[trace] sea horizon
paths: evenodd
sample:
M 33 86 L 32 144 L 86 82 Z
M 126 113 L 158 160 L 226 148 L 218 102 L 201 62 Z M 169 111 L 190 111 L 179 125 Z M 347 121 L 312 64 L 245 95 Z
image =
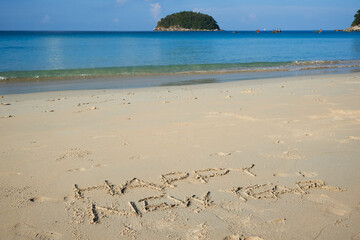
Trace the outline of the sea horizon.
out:
M 254 31 L 259 30 L 262 32 L 270 32 L 276 29 L 280 29 L 283 31 L 288 31 L 293 32 L 300 31 L 313 31 L 317 30 L 328 31 L 332 31 L 343 30 L 342 28 L 328 29 L 321 28 L 305 29 L 288 29 L 279 27 L 276 27 L 272 28 L 266 28 L 264 31 L 264 28 L 245 29 L 223 29 L 215 31 L 203 30 L 205 31 L 198 30 L 194 31 L 190 30 L 188 31 L 165 31 L 143 30 L 82 30 L 84 29 L 78 30 L 64 30 L 66 29 L 58 30 L 50 30 L 52 29 L 44 30 L 40 30 L 42 29 L 36 30 L 0 30 L 0 32 L 94 32 L 115 33 L 120 32 L 118 33 L 135 32 L 133 33 L 140 32 L 159 32 L 157 33 L 166 32 L 231 32 L 235 31 L 244 32 L 256 32 Z

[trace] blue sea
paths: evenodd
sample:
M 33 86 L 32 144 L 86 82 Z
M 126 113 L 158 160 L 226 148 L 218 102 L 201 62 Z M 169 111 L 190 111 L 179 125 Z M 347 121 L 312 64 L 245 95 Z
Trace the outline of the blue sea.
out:
M 1 31 L 0 36 L 0 93 L 11 93 L 79 89 L 146 87 L 150 86 L 192 84 L 285 76 L 360 71 L 360 32 L 343 32 L 325 31 L 318 33 L 311 31 L 284 31 L 280 33 L 247 31 L 197 32 L 35 32 Z

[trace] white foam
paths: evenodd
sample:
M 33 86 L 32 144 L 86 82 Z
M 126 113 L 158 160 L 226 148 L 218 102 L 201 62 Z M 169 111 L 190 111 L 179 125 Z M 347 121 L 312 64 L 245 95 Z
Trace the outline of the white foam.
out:
M 293 65 L 298 66 L 318 65 L 345 65 L 356 64 L 360 64 L 360 61 L 356 60 L 312 60 L 310 61 L 295 61 L 294 60 Z
M 5 80 L 8 78 L 1 76 L 0 77 L 0 81 Z

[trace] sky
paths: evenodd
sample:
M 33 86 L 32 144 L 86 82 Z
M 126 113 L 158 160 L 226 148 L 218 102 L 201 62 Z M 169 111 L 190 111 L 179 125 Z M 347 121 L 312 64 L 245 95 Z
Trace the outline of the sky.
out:
M 349 27 L 354 19 L 354 15 L 360 7 L 360 0 L 0 0 L 0 30 L 64 30 L 75 31 L 79 30 L 86 31 L 151 31 L 159 20 L 173 13 L 183 11 L 193 11 L 208 14 L 214 17 L 221 29 L 228 30 L 247 30 L 280 28 L 284 30 L 308 30 L 321 29 L 325 30 L 342 29 Z

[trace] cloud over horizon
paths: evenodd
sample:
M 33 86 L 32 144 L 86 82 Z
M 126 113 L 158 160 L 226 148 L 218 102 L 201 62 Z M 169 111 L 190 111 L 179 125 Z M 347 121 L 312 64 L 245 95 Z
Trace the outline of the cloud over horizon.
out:
M 155 3 L 150 3 L 151 8 L 150 9 L 152 17 L 153 15 L 154 20 L 158 21 L 160 18 L 161 9 L 161 5 L 157 2 Z
M 119 5 L 123 5 L 127 2 L 131 0 L 116 0 L 116 3 Z
M 41 23 L 48 23 L 50 20 L 50 16 L 47 14 L 46 14 L 41 21 Z

